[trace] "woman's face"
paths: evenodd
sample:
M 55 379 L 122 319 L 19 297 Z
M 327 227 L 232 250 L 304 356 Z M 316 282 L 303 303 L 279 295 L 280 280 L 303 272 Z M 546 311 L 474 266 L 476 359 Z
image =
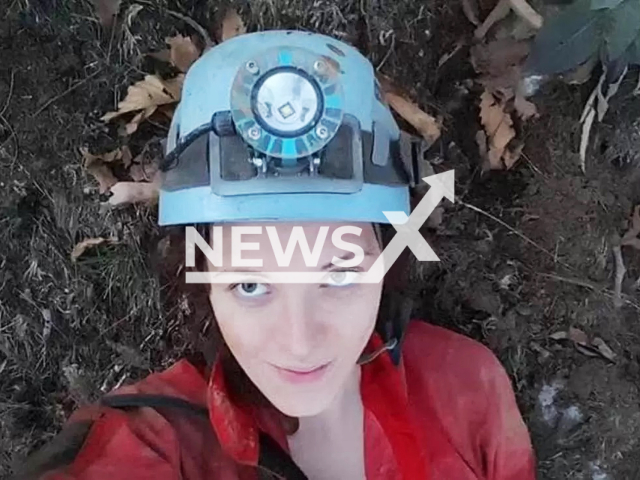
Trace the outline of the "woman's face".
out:
M 279 266 L 276 257 L 278 249 L 272 246 L 267 226 L 276 234 L 285 253 L 295 226 L 286 223 L 270 224 L 251 224 L 261 229 L 261 233 L 242 236 L 242 243 L 256 243 L 255 250 L 242 250 L 242 259 L 263 261 L 261 267 L 232 268 L 232 224 L 219 227 L 223 234 L 216 239 L 222 242 L 222 266 L 217 267 L 209 262 L 209 271 L 252 271 L 235 283 L 215 283 L 211 285 L 210 298 L 220 330 L 233 355 L 251 380 L 279 411 L 294 417 L 313 416 L 326 409 L 345 384 L 374 329 L 383 283 L 354 283 L 358 271 L 368 271 L 381 252 L 372 224 L 349 224 L 361 231 L 359 235 L 347 234 L 342 237 L 344 241 L 362 248 L 365 259 L 356 267 L 337 267 L 331 263 L 334 257 L 353 258 L 353 254 L 335 246 L 332 241 L 333 231 L 348 224 L 338 223 L 324 224 L 306 223 L 296 228 L 302 231 L 312 254 L 321 230 L 327 231 L 323 248 L 319 248 L 317 266 L 307 265 L 299 244 L 297 243 L 289 266 Z M 324 272 L 322 283 L 280 283 L 267 272 Z

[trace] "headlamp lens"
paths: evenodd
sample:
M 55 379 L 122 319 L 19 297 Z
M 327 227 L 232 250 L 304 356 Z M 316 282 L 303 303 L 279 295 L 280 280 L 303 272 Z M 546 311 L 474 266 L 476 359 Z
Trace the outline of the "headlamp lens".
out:
M 316 90 L 309 79 L 294 72 L 278 72 L 265 79 L 259 88 L 255 97 L 257 114 L 267 128 L 273 129 L 270 133 L 282 132 L 287 133 L 301 131 L 309 128 L 316 118 L 321 101 Z

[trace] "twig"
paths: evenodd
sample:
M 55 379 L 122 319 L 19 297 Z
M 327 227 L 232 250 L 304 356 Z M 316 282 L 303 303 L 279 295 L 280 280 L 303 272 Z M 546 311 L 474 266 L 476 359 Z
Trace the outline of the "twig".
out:
M 392 35 L 391 44 L 385 56 L 377 67 L 375 71 L 380 71 L 380 70 L 386 62 L 392 53 L 395 47 L 395 34 Z
M 597 112 L 596 101 L 598 92 L 601 88 L 606 77 L 606 70 L 602 75 L 597 85 L 590 95 L 585 105 L 580 121 L 582 125 L 582 130 L 580 148 L 580 166 L 584 174 L 586 170 L 586 155 L 589 142 L 590 134 Z
M 536 273 L 537 275 L 558 281 L 586 288 L 610 298 L 615 298 L 615 292 L 611 290 L 593 283 L 579 279 L 563 277 L 554 274 Z M 640 312 L 640 305 L 627 298 L 629 296 L 620 294 L 621 302 L 633 307 Z
M 0 111 L 0 117 L 4 116 L 3 115 L 7 110 L 11 101 L 14 87 L 15 70 L 14 72 L 12 69 L 9 91 L 6 101 L 3 107 Z
M 538 244 L 522 233 L 512 227 L 500 219 L 485 211 L 479 208 L 465 202 L 458 202 L 466 207 L 491 219 L 508 229 L 508 230 L 535 247 L 539 250 L 544 253 L 556 262 L 562 265 L 571 270 L 573 270 L 573 268 L 567 264 L 561 261 L 557 260 L 556 256 L 543 247 Z
M 12 169 L 18 157 L 19 145 L 17 136 L 15 131 L 10 123 L 0 114 L 0 123 L 4 123 L 9 131 L 9 136 L 0 146 L 0 152 L 8 142 L 15 138 L 15 145 L 13 157 L 11 161 L 11 167 Z
M 614 296 L 614 305 L 617 309 L 621 308 L 624 302 L 622 300 L 622 284 L 627 271 L 624 263 L 620 245 L 613 246 L 613 251 L 615 259 L 615 273 Z
M 194 20 L 187 16 L 177 12 L 171 10 L 167 10 L 167 14 L 168 13 L 190 25 L 194 29 L 200 34 L 206 44 L 205 49 L 207 49 L 213 45 L 213 43 L 209 35 L 205 29 Z
M 609 101 L 617 92 L 628 71 L 628 67 L 624 68 L 623 72 L 617 80 L 606 87 L 606 94 L 604 95 L 601 91 L 609 71 L 605 68 L 596 87 L 592 92 L 586 103 L 580 120 L 582 128 L 580 151 L 581 168 L 584 174 L 586 170 L 586 156 L 592 127 L 597 114 L 598 121 L 601 122 L 609 108 Z
M 112 18 L 114 19 L 114 23 L 111 28 L 111 33 L 108 46 L 106 61 L 105 63 L 108 64 L 110 63 L 110 59 L 113 45 L 113 43 L 115 36 L 116 28 L 118 24 L 117 15 Z
M 62 93 L 54 97 L 48 101 L 34 113 L 33 113 L 31 117 L 35 117 L 41 113 L 46 109 L 52 104 L 68 94 L 97 75 L 104 69 L 102 68 L 98 69 L 98 70 L 77 83 Z
M 607 291 L 605 287 L 598 286 L 598 285 L 587 281 L 573 278 L 563 277 L 554 274 L 536 273 L 540 276 L 563 282 L 601 292 Z

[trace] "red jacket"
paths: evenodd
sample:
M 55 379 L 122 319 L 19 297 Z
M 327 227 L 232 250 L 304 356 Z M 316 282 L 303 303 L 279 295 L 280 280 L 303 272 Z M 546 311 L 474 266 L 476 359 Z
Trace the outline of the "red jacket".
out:
M 489 350 L 473 340 L 422 322 L 410 322 L 405 338 L 401 366 L 394 367 L 387 354 L 362 367 L 361 389 L 365 413 L 364 425 L 366 474 L 370 480 L 477 480 L 535 480 L 534 457 L 528 433 L 516 405 L 510 382 L 503 368 Z M 112 394 L 150 394 L 176 397 L 199 406 L 200 414 L 177 408 L 139 408 L 127 409 L 96 407 L 81 409 L 72 416 L 70 423 L 89 418 L 94 421 L 84 444 L 70 466 L 47 473 L 42 480 L 240 480 L 262 478 L 255 466 L 262 461 L 259 432 L 267 433 L 283 450 L 287 451 L 286 435 L 273 412 L 259 407 L 247 408 L 233 404 L 228 397 L 221 368 L 214 366 L 210 378 L 184 359 L 165 372 L 152 375 L 137 384 L 119 389 Z M 373 349 L 381 345 L 381 340 L 374 335 L 368 348 Z

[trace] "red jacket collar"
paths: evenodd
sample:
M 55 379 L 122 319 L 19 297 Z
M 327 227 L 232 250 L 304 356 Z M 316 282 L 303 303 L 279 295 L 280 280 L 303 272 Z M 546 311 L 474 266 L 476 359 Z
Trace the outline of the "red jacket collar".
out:
M 378 355 L 375 360 L 362 366 L 361 389 L 364 408 L 377 418 L 391 445 L 403 478 L 409 480 L 420 478 L 427 479 L 425 460 L 425 454 L 422 450 L 408 413 L 407 390 L 403 367 L 394 367 L 388 354 Z M 259 430 L 264 430 L 279 442 L 287 441 L 282 429 L 272 432 L 274 422 L 264 418 L 265 412 L 256 408 L 237 405 L 231 400 L 225 380 L 221 361 L 217 361 L 212 370 L 208 385 L 207 398 L 211 422 L 226 454 L 242 464 L 256 465 L 259 457 Z M 371 352 L 382 347 L 384 341 L 375 333 L 364 351 Z

